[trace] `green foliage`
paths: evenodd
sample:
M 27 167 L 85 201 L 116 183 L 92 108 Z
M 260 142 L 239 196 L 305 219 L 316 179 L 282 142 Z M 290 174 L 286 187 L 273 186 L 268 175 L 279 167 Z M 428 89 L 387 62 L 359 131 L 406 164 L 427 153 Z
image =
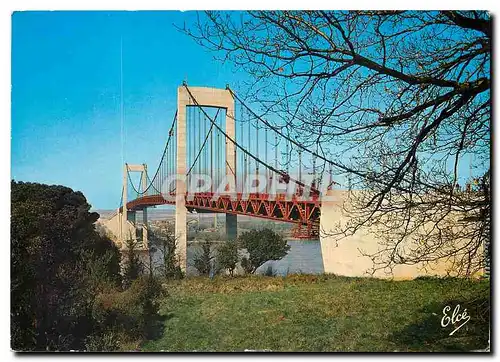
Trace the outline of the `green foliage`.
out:
M 126 250 L 124 263 L 123 278 L 123 284 L 125 288 L 129 287 L 134 280 L 135 280 L 143 273 L 144 269 L 137 251 L 137 243 L 130 239 L 126 240 Z
M 89 212 L 90 207 L 82 193 L 74 191 L 66 187 L 12 181 L 11 186 L 11 345 L 14 350 L 56 350 L 83 349 L 85 340 L 92 332 L 94 324 L 91 314 L 92 305 L 96 294 L 107 288 L 118 287 L 120 282 L 119 269 L 119 251 L 109 239 L 96 233 L 94 223 L 100 215 Z
M 122 278 L 120 272 L 120 254 L 112 242 L 109 243 L 114 250 L 97 251 L 93 249 L 84 251 L 82 253 L 82 265 L 85 269 L 84 277 L 85 283 L 90 290 L 92 290 L 94 294 L 114 288 L 122 284 Z
M 221 269 L 228 270 L 230 275 L 233 276 L 234 271 L 238 262 L 238 245 L 236 241 L 232 240 L 228 240 L 221 245 L 217 248 L 217 252 L 216 259 L 218 264 Z
M 165 231 L 157 232 L 150 232 L 150 239 L 156 246 L 162 255 L 162 264 L 159 268 L 162 276 L 168 279 L 180 279 L 184 276 L 179 264 L 176 254 L 177 243 L 177 239 L 175 236 L 175 230 L 172 224 L 169 224 Z
M 120 343 L 120 335 L 113 331 L 108 331 L 100 335 L 91 335 L 86 339 L 85 344 L 85 350 L 89 352 L 106 352 L 115 351 L 119 349 Z
M 130 289 L 122 290 L 120 271 L 120 253 L 116 246 L 105 236 L 96 231 L 94 224 L 98 217 L 97 213 L 89 213 L 90 207 L 81 193 L 62 186 L 51 186 L 32 183 L 12 182 L 11 209 L 11 345 L 14 350 L 24 351 L 29 350 L 36 351 L 67 350 L 110 351 L 120 349 L 127 343 L 138 343 L 144 338 L 150 338 L 157 325 L 158 299 L 164 293 L 156 278 L 140 276 L 140 260 L 131 241 L 125 257 L 131 262 L 125 268 L 125 283 Z
M 211 243 L 208 241 L 204 241 L 206 242 L 201 243 L 202 251 L 195 256 L 193 260 L 193 266 L 196 268 L 200 275 L 209 275 L 212 268 L 212 261 L 214 258 L 211 252 Z
M 213 241 L 217 241 L 221 240 L 226 236 L 218 232 L 216 232 L 196 231 L 198 232 L 190 233 L 190 234 L 188 238 L 189 241 L 196 240 Z
M 159 306 L 159 298 L 166 295 L 162 287 L 156 278 L 148 276 L 141 276 L 131 282 L 130 288 L 123 291 L 112 291 L 98 295 L 94 304 L 93 312 L 93 316 L 100 326 L 104 326 L 101 330 L 95 331 L 96 335 L 104 336 L 110 333 L 115 336 L 120 336 L 121 344 L 145 338 L 151 338 L 157 318 Z
M 243 256 L 240 263 L 245 273 L 249 274 L 253 272 L 253 267 L 249 259 L 250 258 L 244 257 Z
M 242 261 L 242 267 L 250 273 L 255 273 L 258 267 L 270 260 L 279 260 L 285 256 L 286 256 L 290 248 L 285 239 L 279 234 L 268 228 L 266 228 L 259 230 L 253 230 L 243 233 L 239 238 L 242 247 L 246 249 L 249 254 L 248 261 Z

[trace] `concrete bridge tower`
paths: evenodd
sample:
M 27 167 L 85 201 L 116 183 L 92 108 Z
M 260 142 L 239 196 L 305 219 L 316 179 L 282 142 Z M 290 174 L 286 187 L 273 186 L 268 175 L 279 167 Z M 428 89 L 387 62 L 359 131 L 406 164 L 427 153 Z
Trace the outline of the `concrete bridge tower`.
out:
M 230 138 L 235 139 L 235 126 L 234 122 L 235 112 L 234 100 L 229 90 L 203 87 L 189 87 L 189 90 L 197 103 L 192 99 L 185 86 L 178 87 L 177 122 L 176 179 L 175 222 L 175 231 L 177 239 L 177 252 L 181 269 L 185 272 L 187 268 L 187 210 L 185 204 L 185 199 L 187 188 L 185 176 L 188 170 L 188 166 L 186 161 L 187 153 L 187 129 L 186 118 L 188 106 L 210 106 L 226 109 L 225 128 L 225 132 Z M 227 178 L 233 180 L 233 186 L 236 182 L 236 158 L 235 145 L 226 139 L 226 172 Z M 236 237 L 237 231 L 237 215 L 226 214 L 226 235 L 228 239 L 232 239 Z
M 136 242 L 136 211 L 128 211 L 126 206 L 128 201 L 127 193 L 128 191 L 128 176 L 129 172 L 141 172 L 141 189 L 138 191 L 144 193 L 147 186 L 147 164 L 136 165 L 130 164 L 125 164 L 123 171 L 123 193 L 122 197 L 123 205 L 123 209 L 120 215 L 121 215 L 119 235 L 119 239 L 122 248 L 126 247 L 126 241 L 131 238 Z M 143 210 L 142 231 L 142 247 L 147 250 L 148 247 L 147 213 L 146 206 Z

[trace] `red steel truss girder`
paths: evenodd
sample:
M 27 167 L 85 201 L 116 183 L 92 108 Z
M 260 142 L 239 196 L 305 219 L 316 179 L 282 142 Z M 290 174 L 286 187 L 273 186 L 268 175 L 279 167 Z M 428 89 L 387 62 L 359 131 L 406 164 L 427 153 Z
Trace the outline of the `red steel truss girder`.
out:
M 287 200 L 285 195 L 251 194 L 244 198 L 240 192 L 236 196 L 232 201 L 229 195 L 222 195 L 212 201 L 214 193 L 197 193 L 186 198 L 186 207 L 190 209 L 197 209 L 216 212 L 244 215 L 273 220 L 307 225 L 319 225 L 319 220 L 320 202 L 317 196 L 307 200 L 303 200 L 294 194 L 291 199 Z M 161 195 L 144 196 L 131 201 L 127 203 L 127 210 L 138 210 L 152 206 L 168 204 L 175 204 L 175 195 L 172 193 L 172 200 L 167 200 Z

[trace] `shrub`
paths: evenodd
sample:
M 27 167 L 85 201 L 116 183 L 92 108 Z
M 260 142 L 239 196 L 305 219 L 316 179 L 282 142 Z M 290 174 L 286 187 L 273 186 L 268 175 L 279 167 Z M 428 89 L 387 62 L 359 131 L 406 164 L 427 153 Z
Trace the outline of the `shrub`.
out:
M 211 246 L 210 242 L 206 241 L 201 244 L 202 252 L 196 255 L 193 260 L 193 264 L 195 268 L 196 268 L 200 275 L 210 275 L 212 268 L 212 261 L 214 258 L 211 252 Z
M 175 230 L 173 224 L 169 223 L 167 226 L 166 230 L 155 233 L 151 233 L 151 237 L 150 237 L 162 255 L 162 263 L 159 268 L 162 276 L 168 279 L 181 279 L 183 276 L 176 254 L 177 244 L 177 238 L 175 235 Z
M 119 337 L 117 333 L 113 331 L 109 331 L 99 335 L 92 335 L 87 338 L 85 344 L 85 350 L 89 352 L 104 352 L 115 351 L 119 349 Z
M 158 310 L 158 298 L 163 291 L 156 279 L 140 277 L 141 264 L 133 242 L 129 240 L 129 247 L 124 256 L 130 260 L 124 271 L 129 289 L 122 291 L 120 272 L 120 251 L 106 236 L 98 234 L 94 224 L 100 215 L 89 212 L 90 206 L 81 193 L 62 186 L 52 186 L 30 183 L 12 183 L 11 208 L 11 264 L 11 345 L 14 350 L 57 351 L 71 350 L 108 351 L 119 349 L 127 341 L 135 342 L 147 337 L 152 332 Z
M 251 273 L 255 273 L 258 267 L 270 260 L 279 260 L 286 256 L 290 247 L 282 236 L 267 228 L 260 230 L 253 230 L 243 233 L 239 238 L 242 247 L 246 249 L 249 255 L 248 261 L 242 260 L 242 267 Z
M 224 242 L 223 244 L 218 247 L 217 252 L 217 263 L 221 269 L 228 270 L 230 275 L 233 276 L 234 271 L 238 262 L 238 245 L 236 241 L 229 240 Z
M 246 274 L 252 273 L 253 267 L 250 261 L 247 257 L 242 257 L 241 262 L 241 266 L 243 269 Z
M 94 338 L 89 339 L 87 344 L 96 348 L 97 344 L 94 339 L 99 336 L 103 337 L 106 335 L 123 335 L 127 340 L 121 340 L 120 344 L 143 338 L 148 338 L 152 332 L 152 328 L 158 316 L 159 304 L 159 300 L 165 293 L 160 283 L 156 278 L 148 276 L 141 276 L 132 282 L 129 288 L 123 291 L 111 291 L 107 293 L 103 293 L 97 296 L 93 311 L 93 317 L 103 328 L 94 334 Z
M 125 288 L 129 287 L 133 281 L 137 279 L 141 275 L 143 271 L 143 267 L 137 252 L 137 242 L 135 242 L 131 239 L 126 241 L 126 248 L 124 264 L 123 279 L 123 284 Z
M 82 193 L 63 186 L 11 181 L 11 347 L 15 350 L 22 351 L 81 350 L 85 348 L 86 339 L 98 325 L 92 318 L 92 307 L 96 295 L 106 289 L 117 288 L 120 282 L 119 251 L 109 239 L 96 231 L 95 224 L 99 217 L 98 213 L 90 212 L 90 206 Z

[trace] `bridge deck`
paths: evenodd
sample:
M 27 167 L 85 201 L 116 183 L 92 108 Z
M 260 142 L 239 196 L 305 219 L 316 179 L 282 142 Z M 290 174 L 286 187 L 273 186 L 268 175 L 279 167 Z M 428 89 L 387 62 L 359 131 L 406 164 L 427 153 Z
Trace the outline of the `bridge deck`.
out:
M 186 207 L 189 211 L 223 213 L 242 215 L 278 221 L 307 225 L 319 225 L 320 210 L 321 204 L 318 194 L 305 199 L 297 194 L 287 198 L 284 194 L 273 195 L 261 193 L 245 195 L 238 193 L 232 198 L 228 195 L 221 195 L 214 198 L 214 193 L 206 192 L 186 195 Z M 127 209 L 131 211 L 140 210 L 146 207 L 171 204 L 175 206 L 175 194 L 171 194 L 167 201 L 162 194 L 140 197 L 127 203 Z

